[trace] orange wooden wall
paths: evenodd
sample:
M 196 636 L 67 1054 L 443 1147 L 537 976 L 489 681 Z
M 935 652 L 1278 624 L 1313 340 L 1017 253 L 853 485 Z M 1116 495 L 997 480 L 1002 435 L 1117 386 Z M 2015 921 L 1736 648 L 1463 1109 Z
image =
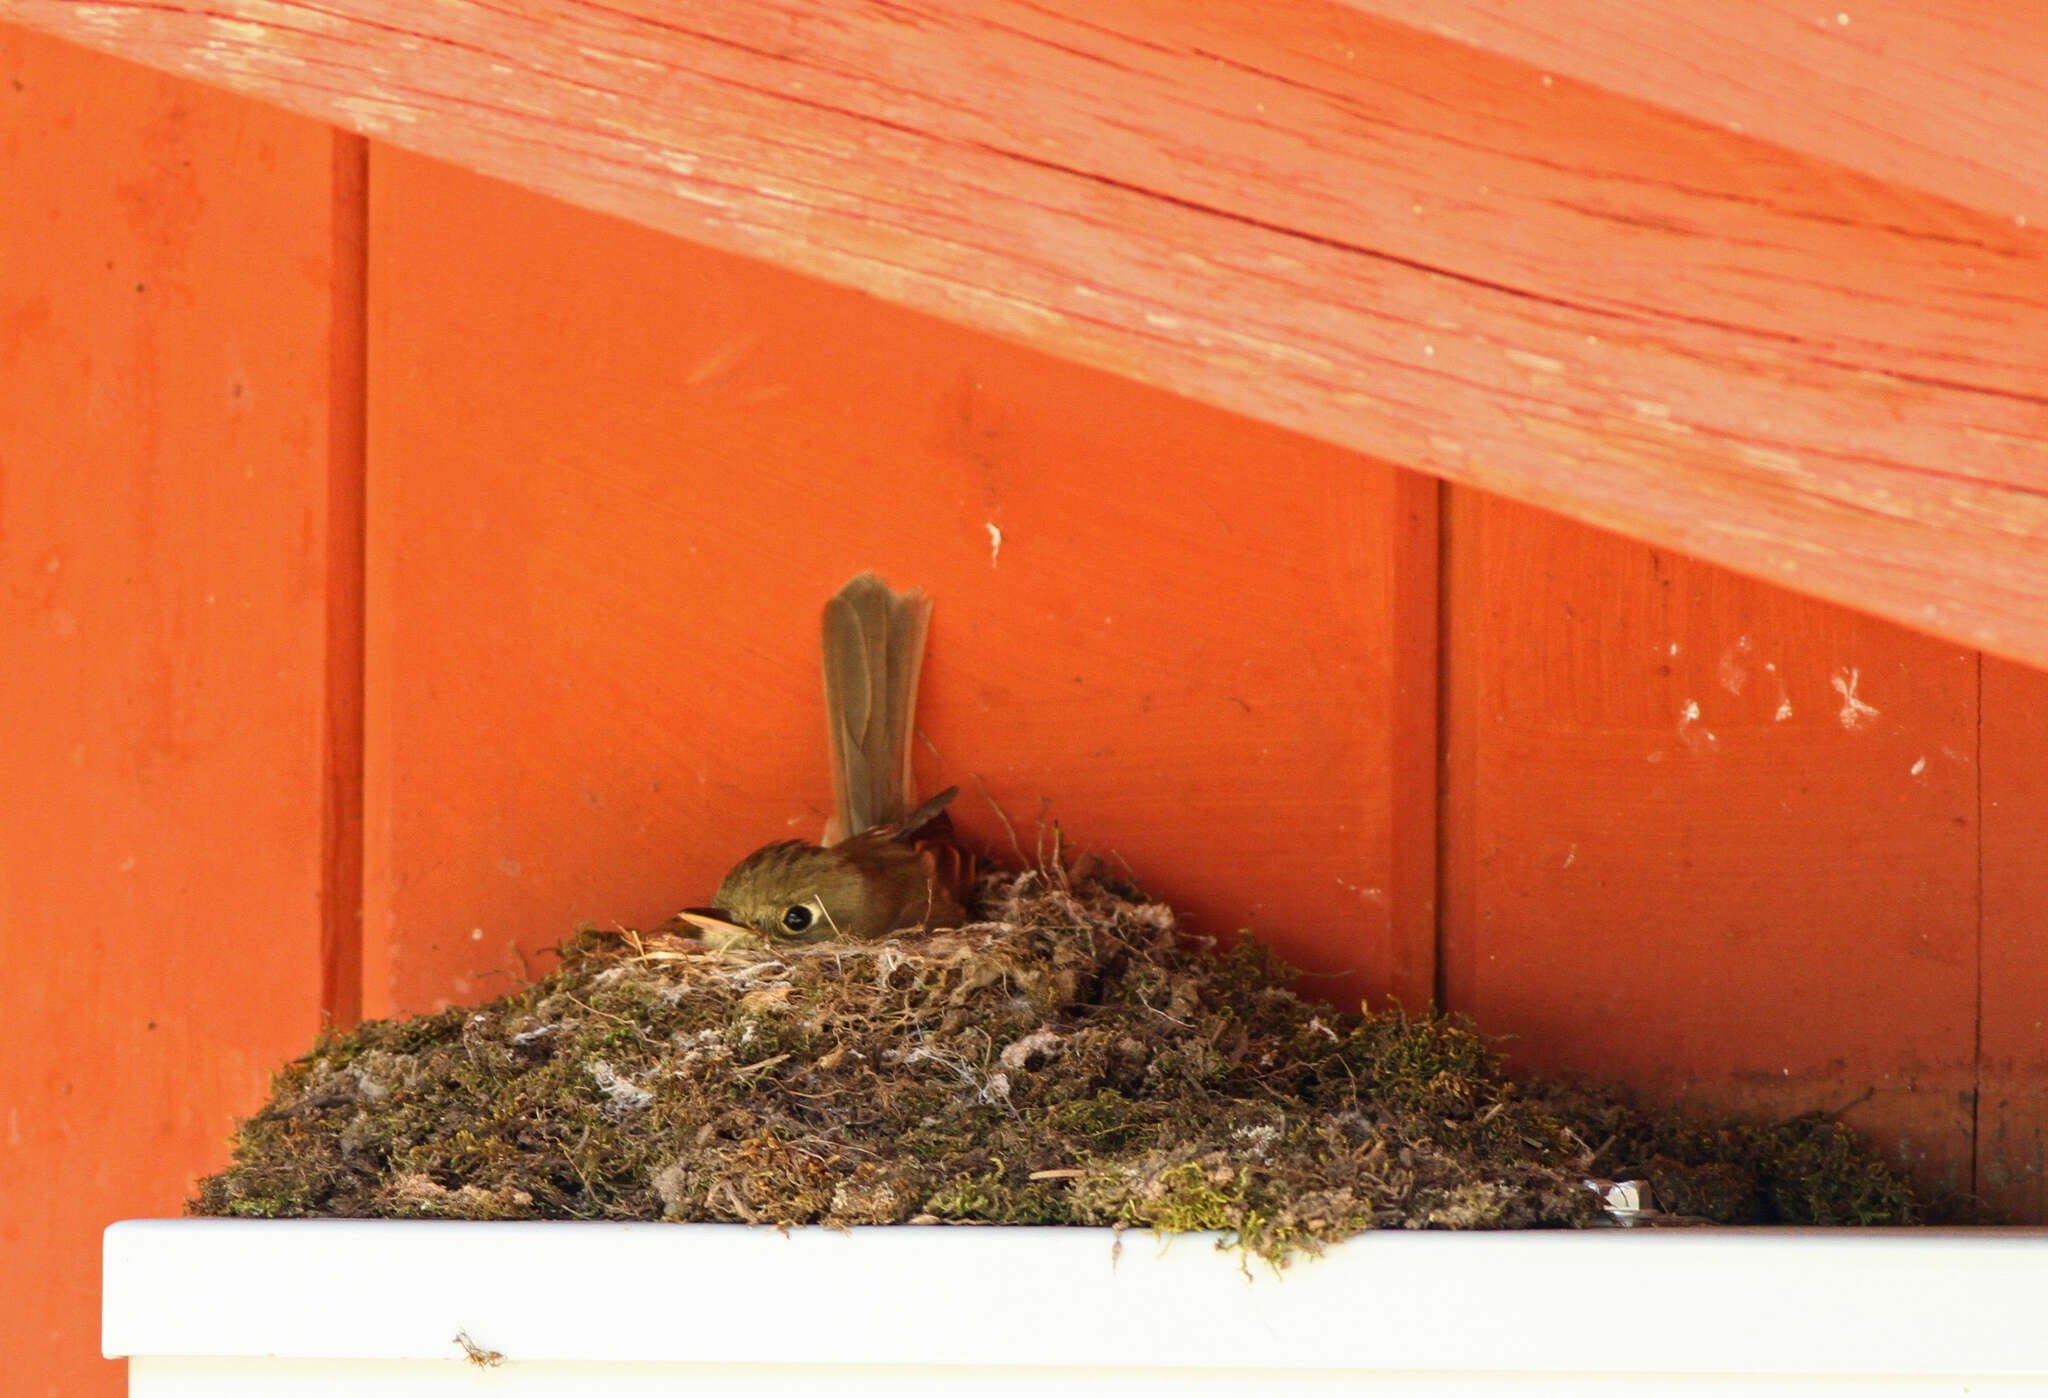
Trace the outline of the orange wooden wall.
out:
M 8 1395 L 114 1392 L 120 1373 L 97 1358 L 98 1232 L 113 1217 L 174 1213 L 192 1175 L 221 1159 L 226 1124 L 261 1100 L 270 1069 L 305 1046 L 322 1020 L 324 945 L 353 940 L 353 896 L 335 886 L 336 849 L 355 841 L 343 803 L 330 799 L 338 744 L 329 651 L 329 603 L 347 574 L 330 498 L 350 336 L 337 359 L 337 249 L 345 252 L 350 140 L 312 123 L 0 27 L 0 967 L 0 1346 Z
M 405 1013 L 496 993 L 578 920 L 646 921 L 703 896 L 736 854 L 821 821 L 826 781 L 812 632 L 822 595 L 864 566 L 938 594 L 924 711 L 926 781 L 965 780 L 968 829 L 1001 846 L 1000 805 L 1028 844 L 1044 809 L 1082 843 L 1114 851 L 1204 929 L 1257 925 L 1336 996 L 1439 994 L 1513 1040 L 1521 1063 L 1629 1080 L 1652 1094 L 1769 1113 L 1842 1106 L 1930 1182 L 1976 1187 L 2023 1218 L 2043 1219 L 2048 1109 L 2048 678 L 1828 606 L 721 254 L 715 254 L 382 147 L 362 148 L 321 127 L 0 28 L 0 498 L 0 951 L 0 1238 L 10 1255 L 0 1320 L 21 1393 L 115 1392 L 120 1374 L 96 1357 L 96 1228 L 116 1216 L 167 1213 L 324 1015 Z
M 1415 477 L 828 287 L 586 214 L 423 159 L 380 150 L 372 182 L 369 699 L 368 1004 L 372 1013 L 427 1008 L 484 992 L 529 950 L 583 919 L 654 919 L 713 888 L 725 866 L 771 836 L 818 833 L 828 795 L 815 633 L 821 599 L 865 566 L 938 597 L 922 713 L 929 783 L 966 782 L 959 818 L 980 838 L 1008 846 L 982 789 L 1030 842 L 1044 801 L 1076 838 L 1118 853 L 1213 927 L 1260 923 L 1317 970 L 1390 968 L 1412 999 L 1429 995 L 1429 848 L 1395 848 L 1429 829 L 1434 695 L 1396 662 L 1433 644 L 1434 555 L 1403 540 L 1434 528 L 1434 490 Z

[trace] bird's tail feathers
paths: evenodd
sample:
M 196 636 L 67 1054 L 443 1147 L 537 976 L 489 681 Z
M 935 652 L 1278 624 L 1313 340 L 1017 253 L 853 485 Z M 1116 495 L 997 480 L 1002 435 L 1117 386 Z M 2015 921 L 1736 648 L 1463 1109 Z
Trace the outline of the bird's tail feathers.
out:
M 911 762 L 916 700 L 932 603 L 921 590 L 894 591 L 877 575 L 867 572 L 853 579 L 826 603 L 823 616 L 823 672 L 833 771 L 834 814 L 825 834 L 829 844 L 873 828 L 903 822 L 912 805 Z

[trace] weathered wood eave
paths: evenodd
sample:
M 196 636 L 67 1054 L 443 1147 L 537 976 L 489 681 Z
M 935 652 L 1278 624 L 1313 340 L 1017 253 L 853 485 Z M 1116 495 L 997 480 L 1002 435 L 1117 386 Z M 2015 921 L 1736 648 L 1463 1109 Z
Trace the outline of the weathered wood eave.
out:
M 1342 0 L 1352 8 L 1607 90 L 2013 221 L 2020 226 L 2048 224 L 2048 120 L 2042 119 L 2048 86 L 2048 4 L 2040 0 L 1942 0 L 1846 0 L 1824 5 L 1788 0 L 1556 0 L 1537 8 L 1502 0 Z
M 0 16 L 215 83 L 644 224 L 810 273 L 1393 461 L 1508 495 L 2040 665 L 2048 652 L 2048 235 L 1939 196 L 1993 205 L 2040 174 L 2039 135 L 2010 96 L 2048 45 L 2003 19 L 2004 48 L 1921 83 L 1923 107 L 1972 82 L 1987 92 L 1982 131 L 2002 150 L 1971 189 L 1929 177 L 1963 137 L 1936 124 L 1928 153 L 1886 162 L 1911 141 L 1865 143 L 1860 161 L 1885 180 L 1845 170 L 1844 121 L 1823 110 L 1858 91 L 1856 80 L 1757 99 L 1758 128 L 1807 150 L 1794 152 L 1638 101 L 1630 90 L 1723 122 L 1739 75 L 1654 63 L 1643 30 L 1575 66 L 1619 94 L 1326 1 L 847 7 L 815 0 L 622 7 L 540 0 L 515 12 L 447 0 L 228 0 L 208 7 L 0 0 Z M 1995 10 L 1987 1 L 1935 21 L 1938 58 Z M 1765 26 L 1761 50 L 1783 71 L 1801 58 Z M 1502 43 L 1516 57 L 1551 58 L 1557 45 Z M 1881 41 L 1886 12 L 1871 12 L 1858 41 Z

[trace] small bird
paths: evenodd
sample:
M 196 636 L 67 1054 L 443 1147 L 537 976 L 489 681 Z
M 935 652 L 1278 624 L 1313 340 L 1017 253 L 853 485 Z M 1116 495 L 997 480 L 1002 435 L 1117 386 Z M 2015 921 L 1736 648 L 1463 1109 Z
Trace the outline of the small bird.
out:
M 679 915 L 715 946 L 757 944 L 761 938 L 786 941 L 873 940 L 901 931 L 959 925 L 972 872 L 967 855 L 953 842 L 946 808 L 959 791 L 953 786 L 912 809 L 911 749 L 916 697 L 932 603 L 922 591 L 896 592 L 872 572 L 855 577 L 826 603 L 823 614 L 822 653 L 835 808 L 822 845 L 795 840 L 773 842 L 742 859 L 722 880 L 713 907 L 689 909 Z

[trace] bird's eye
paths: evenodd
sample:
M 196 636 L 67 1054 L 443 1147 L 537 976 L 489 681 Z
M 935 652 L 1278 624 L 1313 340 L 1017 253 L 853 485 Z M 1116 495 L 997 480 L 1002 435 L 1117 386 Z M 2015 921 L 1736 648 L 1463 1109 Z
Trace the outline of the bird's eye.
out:
M 793 905 L 786 909 L 781 919 L 784 927 L 793 932 L 801 932 L 807 930 L 813 923 L 813 914 L 809 907 L 802 905 Z

